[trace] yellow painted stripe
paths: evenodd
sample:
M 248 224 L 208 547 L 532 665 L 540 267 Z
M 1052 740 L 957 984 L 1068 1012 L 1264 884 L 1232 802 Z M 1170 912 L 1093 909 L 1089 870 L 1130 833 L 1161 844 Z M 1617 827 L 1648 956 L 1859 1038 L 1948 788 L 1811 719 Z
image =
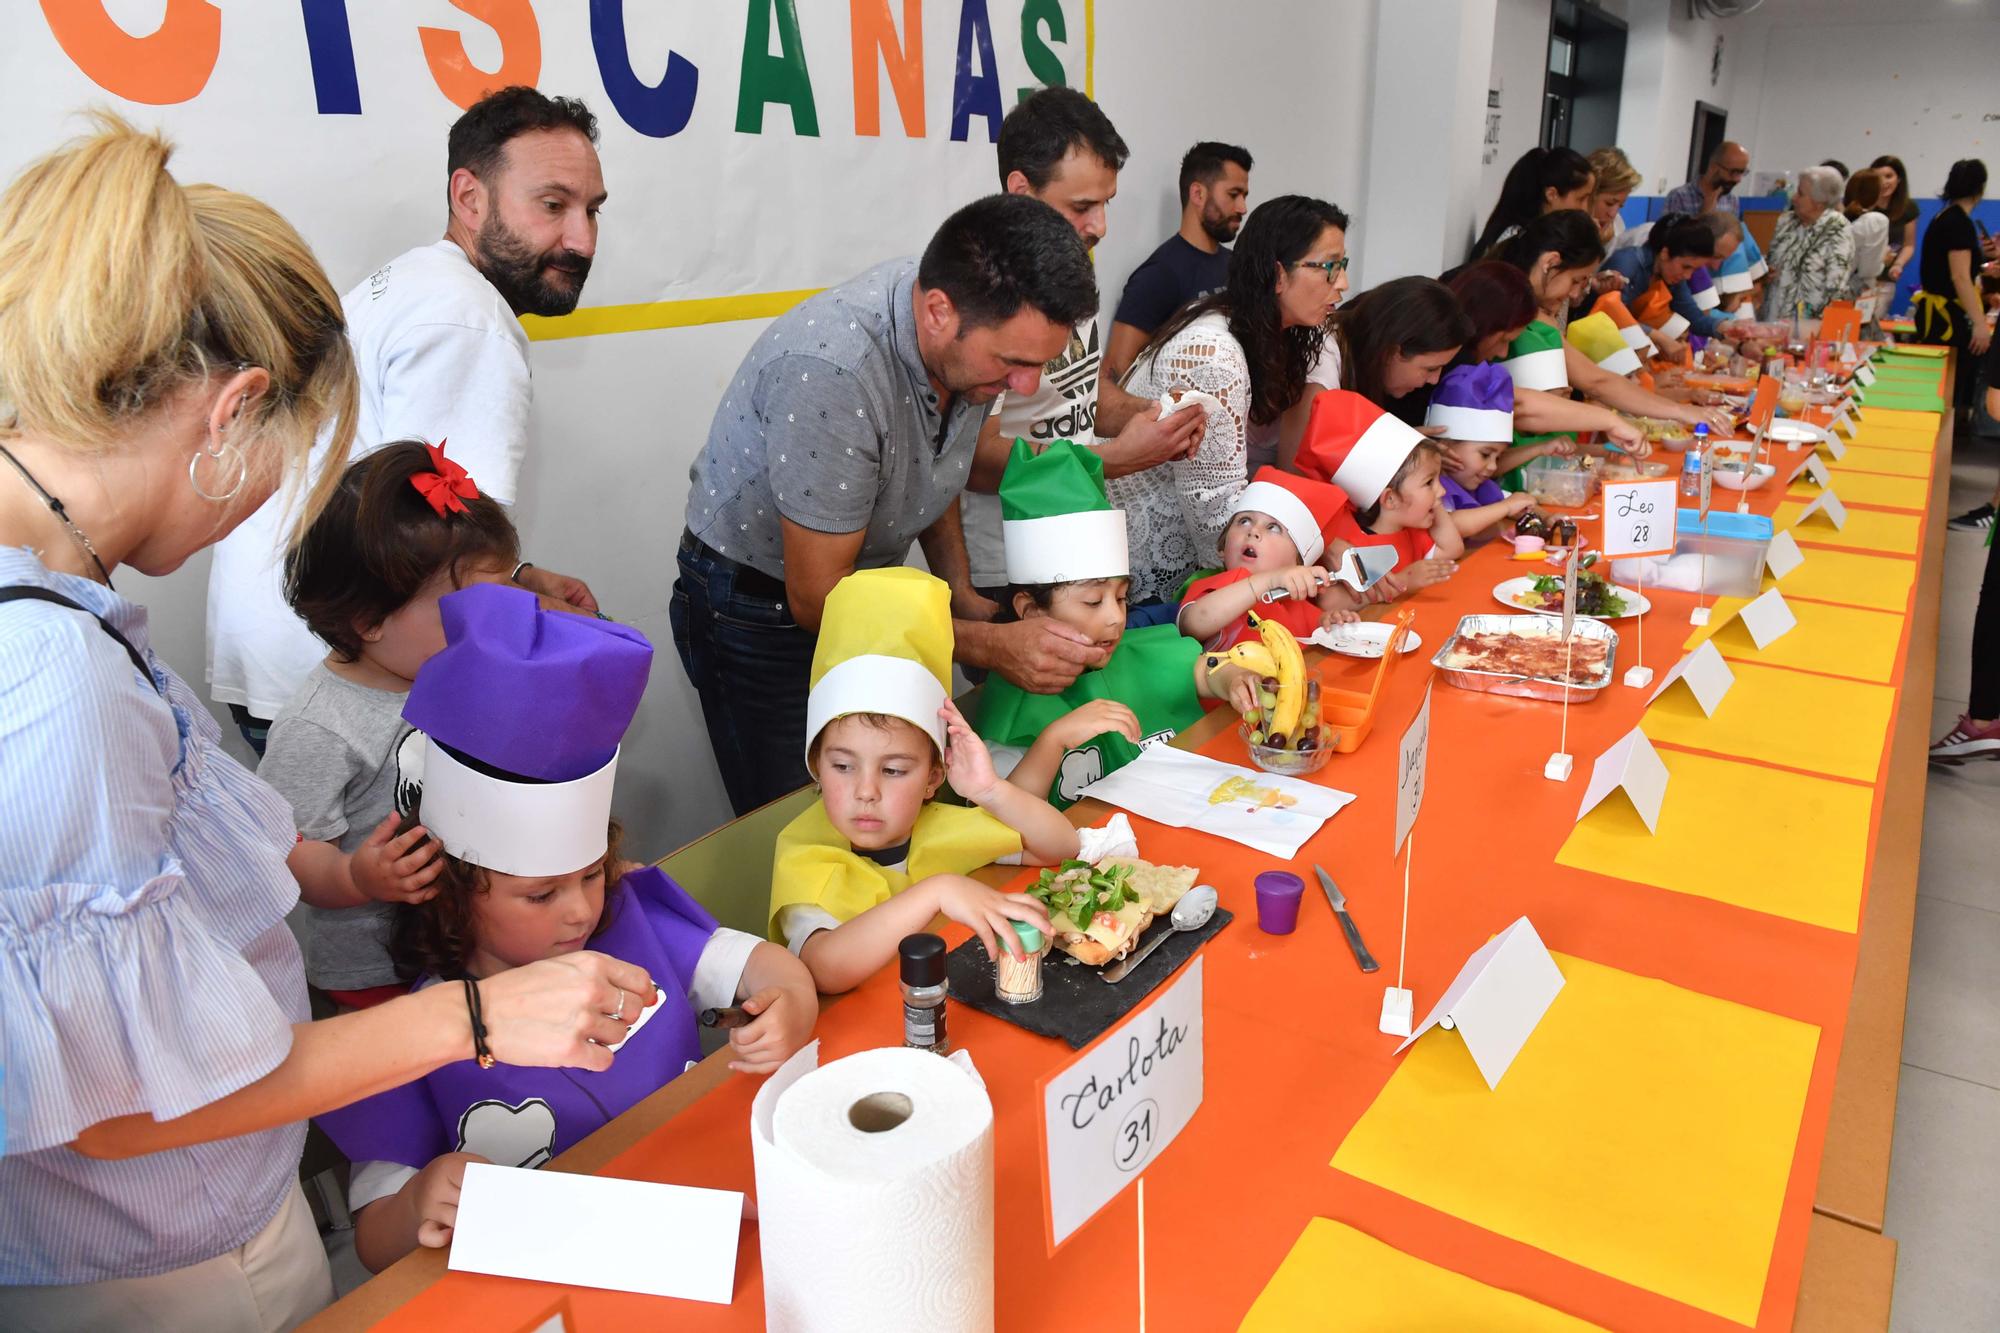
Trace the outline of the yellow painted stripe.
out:
M 583 308 L 563 317 L 520 316 L 530 340 L 542 341 L 776 317 L 823 289 L 799 289 L 790 291 Z
M 1084 0 L 1084 10 L 1086 33 L 1086 51 L 1085 88 L 1086 96 L 1094 100 L 1095 31 L 1094 16 L 1094 0 Z

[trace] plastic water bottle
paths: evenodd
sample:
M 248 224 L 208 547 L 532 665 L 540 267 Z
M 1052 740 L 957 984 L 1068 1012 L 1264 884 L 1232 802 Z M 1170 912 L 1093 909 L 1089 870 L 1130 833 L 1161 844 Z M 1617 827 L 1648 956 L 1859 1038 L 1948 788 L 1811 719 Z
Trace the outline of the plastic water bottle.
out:
M 1699 498 L 1702 474 L 1706 464 L 1706 455 L 1708 443 L 1708 425 L 1704 422 L 1695 424 L 1693 441 L 1685 451 L 1680 486 L 1682 497 Z

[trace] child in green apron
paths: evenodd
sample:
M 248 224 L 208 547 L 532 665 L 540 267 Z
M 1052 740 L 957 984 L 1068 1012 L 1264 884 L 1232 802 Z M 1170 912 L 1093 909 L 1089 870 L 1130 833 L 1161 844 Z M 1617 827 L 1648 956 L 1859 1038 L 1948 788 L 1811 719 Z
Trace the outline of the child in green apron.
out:
M 1145 745 L 1164 742 L 1203 715 L 1202 698 L 1225 699 L 1241 713 L 1254 705 L 1256 677 L 1234 663 L 1208 669 L 1201 645 L 1167 624 L 1125 631 L 1129 560 L 1124 512 L 1111 508 L 1104 489 L 1101 460 L 1092 450 L 1059 440 L 1039 454 L 1017 441 L 1000 487 L 1008 579 L 1002 614 L 1021 619 L 1050 616 L 1113 651 L 1106 666 L 1083 672 L 1061 695 L 1034 695 L 993 674 L 982 688 L 973 724 L 1013 783 L 1031 791 L 1047 790 L 1050 803 L 1065 809 L 1094 780 L 1131 762 Z

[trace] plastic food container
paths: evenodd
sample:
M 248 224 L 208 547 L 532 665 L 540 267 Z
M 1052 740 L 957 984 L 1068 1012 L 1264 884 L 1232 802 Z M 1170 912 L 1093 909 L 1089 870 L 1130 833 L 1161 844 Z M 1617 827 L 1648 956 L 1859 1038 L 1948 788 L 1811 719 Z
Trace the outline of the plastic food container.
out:
M 1561 680 L 1445 666 L 1462 635 L 1497 633 L 1555 638 L 1560 636 L 1560 617 L 1547 615 L 1474 614 L 1462 617 L 1455 630 L 1431 660 L 1443 681 L 1464 690 L 1558 702 L 1566 698 L 1572 703 L 1584 703 L 1598 698 L 1613 680 L 1619 635 L 1602 621 L 1578 617 L 1573 620 L 1572 637 L 1602 640 L 1606 645 L 1605 660 L 1600 674 L 1587 683 L 1569 684 Z
M 1596 491 L 1597 477 L 1574 460 L 1545 456 L 1531 461 L 1523 468 L 1527 489 L 1539 503 L 1556 507 L 1575 508 L 1588 504 Z
M 1749 598 L 1759 595 L 1766 555 L 1775 533 L 1771 517 L 1711 509 L 1705 525 L 1694 509 L 1680 509 L 1677 514 L 1675 551 L 1672 556 L 1622 560 L 1614 563 L 1615 577 L 1620 582 L 1652 588 Z

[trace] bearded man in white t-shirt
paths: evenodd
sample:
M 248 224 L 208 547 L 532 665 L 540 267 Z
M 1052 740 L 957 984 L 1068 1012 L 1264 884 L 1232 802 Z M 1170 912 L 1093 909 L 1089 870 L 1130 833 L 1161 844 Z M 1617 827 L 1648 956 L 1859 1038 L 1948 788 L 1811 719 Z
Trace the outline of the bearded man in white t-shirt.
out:
M 396 256 L 344 295 L 342 305 L 360 379 L 360 406 L 352 460 L 401 439 L 443 443 L 484 494 L 512 506 L 526 449 L 532 392 L 527 339 L 518 315 L 566 315 L 575 308 L 595 254 L 599 209 L 606 197 L 596 146 L 597 120 L 582 102 L 516 86 L 489 94 L 455 121 L 448 138 L 448 220 L 444 238 Z M 249 744 L 261 755 L 267 726 L 327 650 L 290 608 L 283 595 L 283 558 L 294 520 L 284 496 L 274 497 L 216 547 L 207 593 L 208 677 L 212 697 L 228 706 Z M 533 590 L 594 612 L 597 604 L 582 581 L 523 564 L 513 577 Z
M 982 432 L 960 510 L 973 585 L 986 597 L 997 597 L 1007 581 L 996 489 L 1015 439 L 1026 439 L 1038 450 L 1059 438 L 1094 447 L 1102 458 L 1107 480 L 1187 456 L 1201 443 L 1206 413 L 1191 406 L 1162 418 L 1158 404 L 1124 392 L 1115 382 L 1101 381 L 1102 343 L 1096 316 L 1076 327 L 1065 351 L 1045 365 L 1036 393 L 1002 395 Z M 1128 148 L 1101 109 L 1082 93 L 1065 86 L 1043 88 L 1021 101 L 1004 119 L 996 144 L 1002 190 L 1039 199 L 1063 215 L 1090 249 L 1107 234 L 1106 216 Z

